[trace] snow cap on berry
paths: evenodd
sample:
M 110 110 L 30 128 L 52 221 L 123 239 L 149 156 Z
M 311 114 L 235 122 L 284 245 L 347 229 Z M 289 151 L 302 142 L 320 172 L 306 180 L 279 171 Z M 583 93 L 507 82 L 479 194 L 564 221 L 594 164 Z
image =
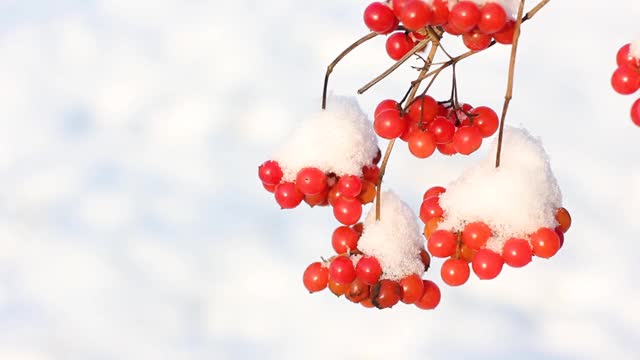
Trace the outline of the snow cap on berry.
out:
M 420 275 L 424 272 L 424 266 L 420 257 L 420 253 L 423 243 L 416 217 L 411 208 L 392 192 L 384 192 L 381 197 L 381 205 L 380 220 L 376 221 L 375 207 L 372 209 L 365 220 L 363 233 L 358 243 L 358 248 L 367 255 L 376 257 L 384 271 L 381 279 L 399 280 L 406 276 L 414 273 Z
M 630 50 L 630 55 L 637 59 L 640 59 L 640 39 L 636 41 L 631 43 Z
M 440 196 L 440 205 L 445 212 L 445 218 L 438 228 L 461 231 L 467 223 L 481 221 L 488 225 L 495 234 L 487 243 L 488 248 L 500 254 L 505 241 L 511 237 L 526 238 L 541 227 L 555 228 L 557 224 L 555 217 L 556 211 L 561 205 L 562 196 L 555 177 L 551 169 L 549 159 L 539 139 L 535 138 L 526 130 L 506 127 L 504 135 L 500 167 L 495 169 L 495 156 L 497 148 L 497 138 L 488 156 L 475 166 L 468 169 L 456 180 L 447 187 L 447 191 Z
M 284 174 L 283 181 L 294 181 L 299 170 L 306 167 L 315 167 L 327 173 L 334 173 L 339 176 L 346 175 L 362 175 L 362 167 L 371 164 L 378 151 L 377 140 L 370 121 L 360 107 L 355 97 L 346 97 L 332 96 L 328 98 L 327 108 L 313 114 L 295 130 L 273 158 L 280 164 Z

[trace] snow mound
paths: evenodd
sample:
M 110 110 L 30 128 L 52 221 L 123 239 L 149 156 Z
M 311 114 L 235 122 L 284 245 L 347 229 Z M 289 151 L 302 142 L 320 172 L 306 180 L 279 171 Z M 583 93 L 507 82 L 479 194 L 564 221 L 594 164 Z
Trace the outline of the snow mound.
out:
M 630 54 L 634 57 L 638 59 L 640 59 L 640 40 L 636 40 L 638 41 L 632 42 L 630 48 Z
M 365 220 L 363 233 L 358 243 L 358 248 L 365 254 L 376 257 L 383 270 L 382 279 L 399 280 L 410 274 L 422 275 L 424 267 L 420 257 L 420 251 L 423 247 L 423 241 L 418 223 L 415 215 L 408 205 L 392 192 L 384 192 L 381 197 L 381 221 L 375 221 L 375 208 L 372 209 Z
M 505 241 L 511 237 L 526 238 L 541 227 L 555 228 L 557 224 L 555 218 L 556 210 L 561 207 L 562 196 L 555 177 L 551 169 L 549 159 L 540 141 L 533 137 L 527 130 L 507 127 L 504 134 L 500 168 L 495 169 L 495 156 L 497 148 L 497 138 L 487 157 L 474 167 L 468 169 L 455 181 L 447 187 L 447 191 L 440 196 L 440 205 L 445 212 L 445 217 L 439 228 L 457 231 L 461 231 L 468 222 L 481 221 L 487 224 L 494 232 L 494 236 L 487 243 L 487 248 L 500 253 Z
M 328 173 L 333 172 L 339 176 L 346 175 L 362 176 L 362 166 L 370 165 L 378 150 L 377 140 L 372 125 L 354 97 L 343 97 L 333 96 L 328 98 L 327 109 L 314 113 L 293 132 L 286 142 L 275 155 L 274 159 L 283 168 L 283 181 L 294 181 L 299 170 L 305 167 L 316 167 Z

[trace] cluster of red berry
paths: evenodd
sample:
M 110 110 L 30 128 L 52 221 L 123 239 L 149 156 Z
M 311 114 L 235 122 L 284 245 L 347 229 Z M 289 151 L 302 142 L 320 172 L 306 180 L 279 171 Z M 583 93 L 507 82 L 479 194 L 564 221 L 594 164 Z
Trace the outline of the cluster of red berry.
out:
M 631 50 L 632 44 L 627 44 L 622 47 L 619 50 L 616 58 L 618 67 L 614 72 L 611 81 L 613 89 L 617 92 L 623 95 L 629 95 L 637 92 L 640 88 L 640 59 L 632 54 Z M 631 110 L 631 120 L 638 126 L 640 126 L 640 98 L 633 103 Z
M 452 1 L 444 0 L 434 0 L 430 3 L 422 0 L 391 0 L 393 1 L 371 3 L 364 11 L 364 22 L 369 29 L 377 33 L 386 35 L 391 34 L 387 39 L 386 48 L 388 55 L 395 60 L 399 60 L 414 48 L 415 44 L 425 37 L 424 29 L 428 26 L 441 26 L 444 31 L 455 36 L 462 35 L 464 43 L 470 50 L 479 51 L 485 49 L 491 44 L 492 39 L 499 43 L 506 44 L 512 44 L 514 29 L 514 21 L 510 20 L 505 10 L 499 3 L 489 2 L 479 5 L 472 1 L 459 1 L 450 8 Z M 404 31 L 393 32 L 399 29 L 400 22 L 404 27 Z
M 418 158 L 426 158 L 432 155 L 437 148 L 439 152 L 445 155 L 453 155 L 457 153 L 468 155 L 480 148 L 483 139 L 491 136 L 497 131 L 499 124 L 498 116 L 491 108 L 483 106 L 474 108 L 466 103 L 457 108 L 448 102 L 440 103 L 436 102 L 431 96 L 423 95 L 416 98 L 409 106 L 404 114 L 395 100 L 384 100 L 376 107 L 374 115 L 374 131 L 381 137 L 387 139 L 399 138 L 407 142 L 410 152 Z
M 555 216 L 558 226 L 554 229 L 542 227 L 526 238 L 509 238 L 504 243 L 501 254 L 486 247 L 488 240 L 497 234 L 486 224 L 480 221 L 467 223 L 462 231 L 454 231 L 439 228 L 445 214 L 439 203 L 440 195 L 446 191 L 444 187 L 435 186 L 425 192 L 420 210 L 420 218 L 425 224 L 424 235 L 427 240 L 427 249 L 433 257 L 448 258 L 441 267 L 441 276 L 444 282 L 451 286 L 459 286 L 463 284 L 469 279 L 470 273 L 469 262 L 478 279 L 492 279 L 498 276 L 504 264 L 517 268 L 522 267 L 530 263 L 534 255 L 541 258 L 549 258 L 555 255 L 564 244 L 564 234 L 571 225 L 571 218 L 569 212 L 564 208 L 557 209 Z
M 362 168 L 363 176 L 350 175 L 338 176 L 333 173 L 327 173 L 315 167 L 308 167 L 298 170 L 295 181 L 283 181 L 283 172 L 280 166 L 276 161 L 270 160 L 259 166 L 259 177 L 267 191 L 274 193 L 276 201 L 282 209 L 289 209 L 297 207 L 304 200 L 310 207 L 331 205 L 336 219 L 341 223 L 347 225 L 354 225 L 359 221 L 362 215 L 362 205 L 374 202 L 380 170 L 377 165 L 382 157 L 379 149 L 377 154 L 370 165 Z
M 400 302 L 407 304 L 413 304 L 422 309 L 434 309 L 440 302 L 441 294 L 437 285 L 429 280 L 424 280 L 417 274 L 411 274 L 397 281 L 382 278 L 383 270 L 377 258 L 373 256 L 364 255 L 358 248 L 358 242 L 362 232 L 362 224 L 358 223 L 354 227 L 342 226 L 337 228 L 332 235 L 332 246 L 338 255 L 333 257 L 327 261 L 313 263 L 308 266 L 303 275 L 303 284 L 310 293 L 321 291 L 328 287 L 332 293 L 339 297 L 344 295 L 351 302 L 358 303 L 368 308 L 375 307 L 379 309 L 390 308 Z M 426 273 L 430 265 L 430 255 L 422 248 L 420 255 Z

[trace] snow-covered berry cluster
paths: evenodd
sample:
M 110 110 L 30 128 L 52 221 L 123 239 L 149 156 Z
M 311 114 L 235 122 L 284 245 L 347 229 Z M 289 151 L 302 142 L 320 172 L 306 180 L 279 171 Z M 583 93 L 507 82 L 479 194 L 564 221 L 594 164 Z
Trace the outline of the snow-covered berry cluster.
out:
M 612 76 L 611 83 L 614 90 L 620 94 L 625 95 L 630 95 L 636 93 L 640 88 L 640 40 L 627 44 L 621 47 L 617 53 L 616 60 L 618 67 L 614 72 Z M 631 120 L 638 126 L 640 126 L 640 98 L 633 103 L 631 110 Z
M 515 20 L 514 15 L 518 1 L 508 0 L 392 0 L 384 2 L 372 2 L 364 11 L 364 22 L 369 29 L 380 34 L 389 35 L 386 42 L 386 51 L 392 59 L 399 60 L 412 50 L 416 44 L 425 38 L 425 28 L 429 26 L 438 26 L 448 33 L 455 36 L 462 35 L 464 44 L 471 50 L 478 51 L 485 49 L 491 44 L 492 40 L 502 44 L 512 44 Z

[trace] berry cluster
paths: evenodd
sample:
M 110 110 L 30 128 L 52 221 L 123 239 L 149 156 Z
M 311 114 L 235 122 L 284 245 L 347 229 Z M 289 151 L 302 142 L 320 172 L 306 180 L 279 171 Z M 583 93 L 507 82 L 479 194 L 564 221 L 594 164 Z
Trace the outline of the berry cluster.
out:
M 621 47 L 618 52 L 616 58 L 618 67 L 614 72 L 612 76 L 611 83 L 614 90 L 620 94 L 625 95 L 629 95 L 637 92 L 640 88 L 640 42 L 632 44 L 630 43 Z M 638 126 L 640 126 L 640 98 L 633 103 L 631 110 L 631 120 Z
M 423 280 L 419 274 L 410 274 L 397 281 L 383 278 L 383 268 L 375 256 L 364 255 L 358 248 L 358 242 L 362 234 L 363 229 L 362 222 L 352 226 L 341 226 L 334 230 L 332 237 L 332 245 L 337 255 L 326 261 L 312 263 L 306 269 L 303 276 L 303 284 L 310 293 L 321 291 L 328 287 L 331 292 L 338 297 L 343 296 L 352 302 L 359 303 L 365 307 L 383 309 L 392 307 L 398 303 L 413 304 L 422 309 L 434 309 L 440 302 L 441 294 L 437 285 L 429 280 Z M 430 265 L 430 256 L 423 248 L 419 255 L 426 273 Z
M 445 188 L 437 186 L 431 188 L 425 192 L 420 210 L 420 218 L 425 223 L 424 235 L 427 240 L 427 248 L 433 257 L 447 258 L 441 268 L 441 276 L 444 282 L 451 286 L 459 286 L 465 283 L 469 279 L 470 273 L 469 263 L 479 279 L 492 279 L 498 276 L 504 264 L 517 268 L 522 267 L 530 263 L 534 255 L 541 258 L 549 258 L 555 255 L 564 244 L 564 234 L 571 225 L 571 218 L 569 212 L 564 208 L 557 209 L 555 216 L 557 225 L 554 229 L 543 227 L 526 237 L 521 238 L 509 237 L 501 244 L 500 249 L 486 247 L 488 242 L 493 236 L 500 236 L 485 223 L 481 221 L 468 222 L 462 231 L 453 231 L 449 229 L 443 229 L 439 227 L 446 215 L 439 203 L 441 194 L 446 192 Z
M 294 181 L 283 181 L 283 172 L 278 163 L 272 160 L 267 161 L 259 166 L 259 177 L 267 191 L 274 193 L 276 201 L 282 209 L 289 209 L 297 207 L 304 200 L 310 207 L 331 205 L 336 219 L 344 225 L 354 225 L 359 221 L 362 215 L 362 205 L 374 202 L 380 170 L 377 165 L 381 157 L 380 150 L 370 165 L 362 168 L 363 176 L 350 175 L 338 176 L 333 173 L 326 173 L 316 167 L 306 167 L 299 170 Z
M 413 49 L 419 41 L 424 40 L 427 26 L 439 26 L 448 33 L 455 36 L 462 35 L 464 44 L 471 50 L 478 51 L 485 49 L 490 46 L 492 40 L 504 44 L 511 44 L 513 39 L 514 23 L 501 4 L 494 2 L 478 1 L 434 0 L 430 1 L 420 0 L 393 0 L 385 2 L 373 2 L 364 11 L 364 22 L 369 29 L 379 34 L 388 35 L 386 46 L 387 53 L 393 60 L 399 60 Z M 401 22 L 404 28 L 398 27 Z M 399 29 L 404 30 L 394 32 Z
M 497 131 L 499 124 L 498 116 L 491 108 L 483 106 L 474 108 L 466 103 L 458 107 L 451 102 L 437 102 L 429 95 L 423 95 L 416 98 L 409 106 L 406 112 L 402 111 L 398 103 L 393 100 L 384 100 L 376 107 L 374 115 L 374 129 L 377 135 L 386 139 L 398 138 L 407 142 L 410 152 L 418 158 L 426 158 L 432 155 L 436 150 L 445 155 L 453 155 L 457 153 L 468 155 L 480 148 L 483 139 L 491 136 Z

